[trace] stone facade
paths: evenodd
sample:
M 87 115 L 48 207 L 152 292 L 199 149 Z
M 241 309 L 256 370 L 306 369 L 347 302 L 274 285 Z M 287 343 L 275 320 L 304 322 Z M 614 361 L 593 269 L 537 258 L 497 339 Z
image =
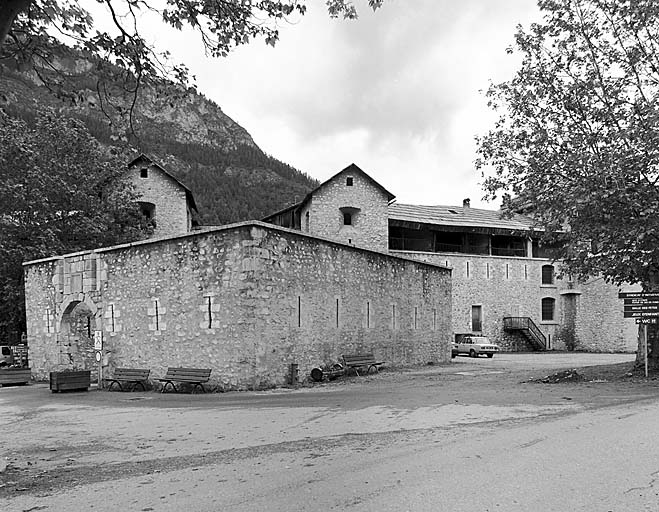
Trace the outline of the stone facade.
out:
M 192 229 L 192 210 L 194 206 L 190 191 L 170 174 L 161 166 L 148 157 L 142 155 L 129 163 L 125 178 L 132 185 L 139 196 L 139 202 L 143 215 L 155 225 L 153 237 L 164 237 L 186 233 Z
M 623 305 L 617 296 L 618 288 L 595 279 L 584 282 L 561 281 L 555 278 L 559 264 L 541 256 L 540 234 L 533 232 L 533 220 L 523 216 L 504 218 L 493 211 L 470 208 L 469 199 L 460 207 L 422 206 L 392 204 L 393 196 L 353 164 L 314 189 L 302 203 L 269 217 L 266 221 L 298 228 L 305 232 L 376 250 L 452 268 L 452 327 L 454 334 L 478 332 L 488 336 L 506 351 L 535 350 L 535 346 L 522 332 L 504 330 L 504 317 L 515 317 L 532 321 L 544 335 L 546 348 L 560 350 L 633 351 L 637 348 L 635 320 L 623 318 Z M 551 282 L 543 284 L 543 267 L 551 273 Z M 352 213 L 351 224 L 347 226 L 343 220 L 343 212 Z
M 447 361 L 452 334 L 450 269 L 356 248 L 255 221 L 162 240 L 149 241 L 30 263 L 25 268 L 30 351 L 35 378 L 45 379 L 49 372 L 71 364 L 71 357 L 62 358 L 61 344 L 74 344 L 81 338 L 69 335 L 77 321 L 70 319 L 71 311 L 84 306 L 90 330 L 103 330 L 107 372 L 116 367 L 151 367 L 154 378 L 163 374 L 168 366 L 212 367 L 212 380 L 220 389 L 252 389 L 286 384 L 291 362 L 299 365 L 301 377 L 307 375 L 313 367 L 336 361 L 344 353 L 374 352 L 377 358 L 392 366 Z M 75 360 L 80 368 L 94 364 L 80 354 Z
M 388 205 L 394 196 L 383 188 L 355 164 L 351 164 L 312 191 L 302 203 L 272 215 L 264 220 L 285 227 L 293 227 L 311 235 L 339 241 L 343 243 L 377 251 L 388 251 Z
M 352 165 L 342 171 L 326 182 L 314 192 L 308 204 L 302 208 L 301 215 L 303 230 L 316 236 L 329 238 L 368 249 L 384 251 L 388 250 L 388 222 L 387 211 L 389 199 L 388 194 L 381 187 L 373 185 L 373 180 L 356 166 Z
M 583 282 L 554 279 L 552 284 L 542 284 L 542 267 L 552 266 L 557 274 L 559 264 L 542 258 L 505 257 L 450 253 L 429 253 L 409 251 L 392 251 L 393 254 L 446 266 L 453 268 L 452 279 L 453 329 L 455 333 L 481 332 L 499 344 L 503 350 L 516 351 L 533 349 L 531 343 L 518 333 L 505 332 L 503 328 L 503 317 L 530 317 L 547 338 L 547 349 L 562 350 L 571 349 L 610 352 L 633 352 L 636 348 L 636 326 L 633 319 L 623 319 L 622 302 L 617 296 L 618 288 L 599 279 L 593 279 Z M 553 299 L 554 311 L 553 320 L 543 320 L 542 299 Z M 472 310 L 474 306 L 481 308 L 482 330 L 473 329 Z

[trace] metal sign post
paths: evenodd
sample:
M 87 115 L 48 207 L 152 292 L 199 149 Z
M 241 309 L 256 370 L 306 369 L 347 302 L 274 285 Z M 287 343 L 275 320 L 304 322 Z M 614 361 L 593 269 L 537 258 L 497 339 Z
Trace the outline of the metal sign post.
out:
M 645 369 L 645 377 L 648 378 L 648 324 L 646 323 L 647 324 L 643 324 L 644 330 L 644 347 L 645 357 L 644 356 L 645 363 L 644 361 Z
M 644 369 L 645 377 L 648 378 L 648 324 L 659 324 L 659 293 L 655 291 L 645 291 L 641 292 L 619 292 L 618 297 L 624 300 L 624 310 L 623 314 L 624 318 L 635 318 L 636 324 L 642 324 L 644 359 Z
M 103 375 L 102 374 L 102 362 L 103 340 L 103 331 L 97 329 L 94 333 L 94 340 L 95 358 L 97 362 L 98 384 L 99 389 L 101 388 Z

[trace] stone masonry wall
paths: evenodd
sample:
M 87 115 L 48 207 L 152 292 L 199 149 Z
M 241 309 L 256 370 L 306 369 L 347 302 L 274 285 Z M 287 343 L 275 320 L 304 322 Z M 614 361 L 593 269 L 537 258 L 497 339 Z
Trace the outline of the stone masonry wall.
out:
M 102 328 L 101 311 L 98 306 L 100 302 L 102 276 L 101 261 L 98 255 L 92 252 L 84 252 L 43 260 L 25 267 L 27 331 L 29 347 L 30 364 L 34 372 L 43 378 L 48 372 L 67 369 L 86 369 L 93 370 L 97 368 L 89 335 Z
M 542 265 L 552 264 L 550 260 L 539 259 L 473 255 L 450 253 L 428 253 L 392 251 L 392 253 L 448 266 L 452 268 L 453 329 L 455 333 L 471 333 L 471 305 L 481 305 L 483 313 L 483 334 L 488 336 L 505 350 L 513 351 L 533 349 L 530 343 L 518 334 L 503 332 L 503 316 L 529 316 L 545 335 L 548 340 L 549 349 L 564 350 L 567 346 L 562 338 L 566 322 L 565 311 L 570 300 L 576 300 L 576 316 L 573 320 L 577 339 L 577 350 L 632 352 L 637 349 L 634 320 L 623 319 L 623 302 L 617 298 L 618 288 L 598 280 L 579 283 L 556 279 L 554 285 L 542 285 Z M 544 297 L 554 298 L 555 302 L 554 322 L 542 322 L 541 304 Z
M 102 261 L 100 277 L 101 298 L 97 297 L 109 367 L 150 367 L 154 378 L 163 374 L 168 366 L 212 367 L 212 382 L 222 389 L 262 388 L 287 383 L 290 363 L 299 364 L 301 378 L 307 377 L 313 367 L 338 360 L 342 353 L 372 352 L 390 366 L 448 361 L 451 335 L 451 295 L 450 270 L 337 244 L 259 223 L 249 223 L 181 237 L 96 251 Z M 39 354 L 40 362 L 34 368 L 37 378 L 46 378 L 55 361 L 50 358 L 52 341 L 43 331 L 43 321 L 36 312 L 52 302 L 38 297 L 55 274 L 55 265 L 49 261 L 26 266 L 30 330 L 29 343 L 33 354 Z
M 388 251 L 388 196 L 360 171 L 351 172 L 349 167 L 314 192 L 309 209 L 309 232 L 316 236 L 327 238 L 369 249 L 383 251 Z M 340 208 L 355 208 L 352 225 L 344 225 L 343 215 Z M 346 182 L 347 177 L 353 177 L 353 186 L 347 186 Z M 305 231 L 305 209 L 302 213 L 302 230 Z
M 126 179 L 131 182 L 140 196 L 140 201 L 148 202 L 155 205 L 155 220 L 156 226 L 153 237 L 160 237 L 172 236 L 185 233 L 190 230 L 191 220 L 186 198 L 186 193 L 183 187 L 164 173 L 156 166 L 152 164 L 146 167 L 148 171 L 148 177 L 140 178 L 140 171 L 146 165 L 139 165 L 129 168 Z

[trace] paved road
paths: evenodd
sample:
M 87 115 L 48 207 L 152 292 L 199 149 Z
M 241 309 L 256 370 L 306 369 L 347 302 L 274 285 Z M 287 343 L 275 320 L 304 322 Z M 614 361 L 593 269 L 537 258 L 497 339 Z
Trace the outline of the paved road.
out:
M 394 372 L 305 389 L 198 396 L 95 392 L 51 395 L 44 386 L 0 389 L 0 427 L 12 440 L 2 446 L 8 467 L 0 475 L 0 511 L 59 510 L 253 511 L 316 510 L 577 511 L 659 511 L 659 448 L 655 437 L 659 420 L 659 389 L 656 382 L 595 382 L 548 385 L 527 381 L 557 369 L 630 361 L 631 355 L 595 354 L 502 355 L 491 360 L 458 358 L 450 365 Z

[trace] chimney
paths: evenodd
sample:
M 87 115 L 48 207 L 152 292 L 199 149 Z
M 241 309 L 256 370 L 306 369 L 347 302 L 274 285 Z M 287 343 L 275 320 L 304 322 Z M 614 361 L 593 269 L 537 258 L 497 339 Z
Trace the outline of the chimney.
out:
M 467 198 L 463 200 L 463 208 L 470 208 L 470 200 L 471 199 Z

